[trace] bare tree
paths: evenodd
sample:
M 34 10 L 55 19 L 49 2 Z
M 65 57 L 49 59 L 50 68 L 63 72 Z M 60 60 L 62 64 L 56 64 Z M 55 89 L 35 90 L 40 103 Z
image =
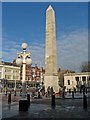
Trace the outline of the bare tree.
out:
M 60 87 L 63 87 L 64 83 L 63 84 L 64 75 L 61 71 L 60 67 L 58 70 L 58 76 L 59 82 L 58 83 Z
M 83 62 L 81 66 L 81 72 L 90 72 L 90 61 L 88 62 Z

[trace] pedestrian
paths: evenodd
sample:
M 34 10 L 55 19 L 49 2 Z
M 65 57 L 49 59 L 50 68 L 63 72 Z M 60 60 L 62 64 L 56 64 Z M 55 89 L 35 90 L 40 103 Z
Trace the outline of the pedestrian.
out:
M 14 96 L 16 96 L 16 89 L 14 92 Z
M 20 89 L 20 96 L 22 96 L 22 89 Z
M 85 93 L 85 88 L 83 88 L 83 96 Z
M 61 94 L 61 90 L 59 88 L 59 97 Z
M 47 89 L 47 93 L 49 97 L 50 95 L 50 85 Z
M 50 90 L 51 92 L 50 93 L 52 97 L 54 90 L 53 92 L 53 88 L 52 86 Z
M 30 94 L 27 94 L 28 106 L 30 106 Z
M 74 88 L 74 92 L 76 95 L 76 88 Z
M 71 89 L 69 89 L 69 93 L 71 93 Z
M 86 95 L 87 93 L 87 87 L 86 89 Z
M 40 93 L 40 91 L 38 91 L 38 98 L 41 98 Z
M 82 88 L 80 88 L 80 93 L 82 93 Z
M 62 93 L 62 97 L 64 100 L 65 96 L 65 91 L 63 87 Z
M 47 91 L 45 94 L 46 99 L 48 96 Z

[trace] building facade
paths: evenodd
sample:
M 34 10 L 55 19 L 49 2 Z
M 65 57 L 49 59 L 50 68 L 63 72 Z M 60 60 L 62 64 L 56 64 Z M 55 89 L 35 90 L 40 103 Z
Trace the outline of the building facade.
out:
M 85 85 L 85 87 L 89 88 L 90 86 L 90 72 L 84 72 L 80 73 L 70 73 L 64 74 L 64 86 L 66 87 L 66 91 L 71 90 L 74 88 L 78 89 L 79 88 L 83 85 Z
M 36 65 L 34 66 L 36 67 L 34 67 L 27 65 L 26 66 L 26 75 L 25 76 L 26 84 L 31 87 L 37 87 L 35 86 L 42 84 L 40 83 L 44 83 L 44 79 L 45 71 L 42 66 L 41 68 L 40 66 L 40 68 Z M 20 81 L 22 81 L 22 66 L 20 66 Z M 13 63 L 16 64 L 16 60 L 14 60 Z
M 5 86 L 9 87 L 13 87 L 14 89 L 15 84 L 19 83 L 20 81 L 20 67 L 12 63 L 6 62 L 2 62 L 4 61 L 0 60 L 0 79 L 3 86 L 4 87 Z
M 32 87 L 36 87 L 40 85 L 42 83 L 44 83 L 44 75 L 45 71 L 44 71 L 43 67 L 38 68 L 37 65 L 35 67 L 31 67 L 26 65 L 26 82 L 28 86 Z M 20 80 L 22 80 L 22 67 L 21 65 L 20 72 Z

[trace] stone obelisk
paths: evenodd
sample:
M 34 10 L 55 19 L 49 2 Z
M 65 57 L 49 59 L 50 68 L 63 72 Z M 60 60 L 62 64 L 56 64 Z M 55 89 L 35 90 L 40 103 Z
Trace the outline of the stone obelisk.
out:
M 48 87 L 50 87 L 48 86 L 53 87 L 54 91 L 57 92 L 59 91 L 58 81 L 57 70 L 57 63 L 56 48 L 56 33 L 55 18 L 55 13 L 51 5 L 47 8 L 46 13 L 46 49 L 45 64 L 45 78 L 44 80 L 45 90 L 46 92 Z

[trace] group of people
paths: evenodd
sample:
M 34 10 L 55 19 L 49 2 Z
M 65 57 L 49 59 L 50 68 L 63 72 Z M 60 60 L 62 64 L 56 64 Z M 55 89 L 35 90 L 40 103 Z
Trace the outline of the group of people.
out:
M 54 91 L 52 86 L 51 88 L 50 85 L 47 89 L 47 91 L 44 95 L 45 97 L 49 97 L 53 95 Z

